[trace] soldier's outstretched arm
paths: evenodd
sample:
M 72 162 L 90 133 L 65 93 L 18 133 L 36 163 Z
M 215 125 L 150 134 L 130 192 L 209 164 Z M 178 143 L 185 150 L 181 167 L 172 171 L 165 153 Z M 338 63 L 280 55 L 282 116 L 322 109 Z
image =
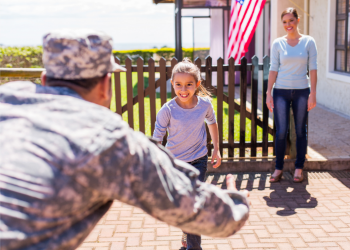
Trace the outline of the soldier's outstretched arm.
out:
M 164 148 L 153 143 L 145 136 L 128 128 L 122 134 L 110 148 L 100 156 L 100 162 L 105 168 L 105 184 L 112 197 L 126 203 L 140 208 L 152 216 L 173 226 L 178 227 L 189 233 L 220 237 L 226 237 L 231 235 L 241 228 L 248 217 L 249 207 L 246 195 L 242 192 L 222 190 L 213 185 L 207 184 L 196 180 L 197 170 L 188 164 L 173 158 Z

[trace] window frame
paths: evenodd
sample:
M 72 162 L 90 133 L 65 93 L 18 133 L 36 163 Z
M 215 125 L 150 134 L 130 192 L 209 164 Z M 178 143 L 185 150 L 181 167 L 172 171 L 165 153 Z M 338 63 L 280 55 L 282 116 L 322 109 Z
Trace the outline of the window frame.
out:
M 349 0 L 345 0 L 345 13 L 343 14 L 338 14 L 339 6 L 339 4 L 340 0 L 336 0 L 335 27 L 335 34 L 334 57 L 334 71 L 337 72 L 347 73 L 350 74 L 350 71 L 347 71 L 348 65 L 348 39 L 349 33 L 348 29 L 349 21 Z M 345 41 L 344 45 L 338 45 L 338 21 L 345 21 Z M 346 70 L 338 70 L 337 67 L 337 51 L 344 51 L 345 53 L 345 62 L 344 69 Z
M 327 19 L 328 23 L 327 30 L 327 34 L 326 63 L 326 78 L 330 80 L 340 81 L 344 84 L 350 84 L 350 74 L 345 72 L 335 71 L 335 57 L 336 59 L 335 52 L 335 38 L 336 33 L 335 29 L 336 25 L 336 12 L 337 14 L 336 5 L 337 1 L 333 0 L 328 0 L 328 4 Z M 320 67 L 322 64 L 321 62 Z

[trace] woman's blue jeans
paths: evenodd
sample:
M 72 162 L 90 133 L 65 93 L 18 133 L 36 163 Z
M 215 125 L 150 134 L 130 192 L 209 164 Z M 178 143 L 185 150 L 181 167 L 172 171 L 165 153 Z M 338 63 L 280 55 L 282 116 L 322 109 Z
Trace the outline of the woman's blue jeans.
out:
M 208 156 L 206 155 L 193 161 L 188 163 L 190 164 L 198 170 L 199 170 L 200 174 L 198 177 L 198 178 L 200 181 L 204 181 L 207 168 Z M 199 235 L 187 234 L 187 250 L 202 250 L 201 245 L 201 236 Z
M 286 142 L 289 125 L 290 107 L 292 107 L 294 116 L 296 135 L 297 138 L 296 143 L 296 147 L 297 153 L 295 165 L 295 169 L 303 169 L 307 147 L 307 121 L 308 113 L 307 109 L 310 90 L 309 88 L 305 89 L 278 89 L 274 88 L 273 92 L 274 110 L 273 109 L 276 127 L 276 139 L 275 143 L 276 161 L 276 170 L 283 170 L 285 152 L 286 150 Z

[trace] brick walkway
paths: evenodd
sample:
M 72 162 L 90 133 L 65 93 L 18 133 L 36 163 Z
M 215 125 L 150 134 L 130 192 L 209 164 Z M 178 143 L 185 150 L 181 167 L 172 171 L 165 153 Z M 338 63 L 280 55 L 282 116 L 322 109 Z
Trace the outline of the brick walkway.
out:
M 220 250 L 233 249 L 279 249 L 283 250 L 294 249 L 325 249 L 329 250 L 344 249 L 350 249 L 350 172 L 344 171 L 340 172 L 307 172 L 305 181 L 300 184 L 293 184 L 291 173 L 285 173 L 284 178 L 280 183 L 272 184 L 268 182 L 270 174 L 265 172 L 255 173 L 245 173 L 235 174 L 238 188 L 250 190 L 252 206 L 249 221 L 237 234 L 227 239 L 204 237 L 202 241 L 203 249 L 216 249 Z M 152 218 L 139 209 L 115 201 L 113 207 L 99 223 L 78 250 L 151 250 L 179 249 L 181 233 L 179 229 L 167 225 Z M 207 176 L 207 182 L 225 188 L 225 175 L 214 174 Z

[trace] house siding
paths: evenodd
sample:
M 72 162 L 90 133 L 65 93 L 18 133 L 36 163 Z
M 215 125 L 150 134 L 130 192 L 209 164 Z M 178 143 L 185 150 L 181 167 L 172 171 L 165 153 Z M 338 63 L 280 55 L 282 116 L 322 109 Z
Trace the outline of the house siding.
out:
M 327 56 L 330 39 L 334 39 L 334 35 L 335 27 L 329 27 L 330 18 L 328 10 L 329 8 L 329 1 L 336 1 L 334 0 L 312 0 L 310 3 L 310 14 L 312 18 L 310 18 L 310 35 L 315 38 L 318 50 L 318 73 L 317 96 L 317 102 L 320 104 L 325 106 L 330 109 L 344 114 L 350 117 L 350 82 L 341 81 L 330 79 L 327 75 L 329 61 Z M 332 53 L 328 56 L 333 56 Z M 334 49 L 333 47 L 329 49 Z

